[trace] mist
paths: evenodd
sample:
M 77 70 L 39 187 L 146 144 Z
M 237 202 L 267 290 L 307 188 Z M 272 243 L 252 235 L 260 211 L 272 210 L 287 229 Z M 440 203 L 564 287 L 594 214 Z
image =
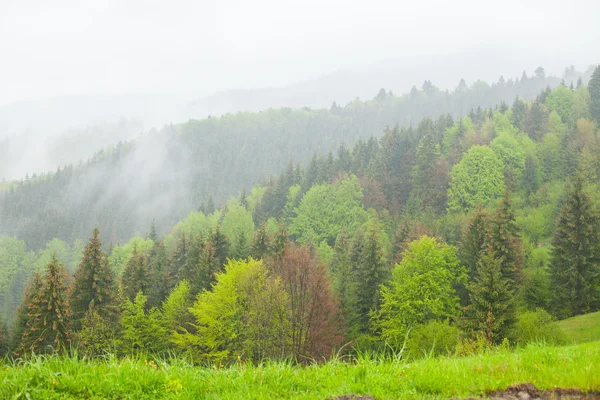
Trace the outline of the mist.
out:
M 335 1 L 320 2 L 263 0 L 249 4 L 238 1 L 194 1 L 155 2 L 103 0 L 77 2 L 70 0 L 48 3 L 37 0 L 21 1 L 8 0 L 0 3 L 0 53 L 4 55 L 0 70 L 0 121 L 0 179 L 18 179 L 90 158 L 100 148 L 134 138 L 162 125 L 240 111 L 259 111 L 274 107 L 329 107 L 334 100 L 341 105 L 357 98 L 372 98 L 381 87 L 400 94 L 428 79 L 441 89 L 453 89 L 463 77 L 469 84 L 477 80 L 494 81 L 501 75 L 507 79 L 543 65 L 547 73 L 561 76 L 565 67 L 571 65 L 582 71 L 600 59 L 600 28 L 596 22 L 600 7 L 596 1 L 573 1 L 567 9 L 559 1 L 503 2 L 502 7 L 489 7 L 477 1 L 452 2 L 426 1 L 399 4 L 391 1 L 374 1 L 367 5 Z

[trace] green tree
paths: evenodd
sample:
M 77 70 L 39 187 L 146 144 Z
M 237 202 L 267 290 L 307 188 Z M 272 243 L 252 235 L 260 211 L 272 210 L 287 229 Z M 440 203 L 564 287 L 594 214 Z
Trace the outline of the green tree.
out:
M 67 350 L 71 339 L 71 317 L 67 299 L 65 282 L 66 278 L 65 272 L 57 258 L 53 257 L 47 266 L 41 287 L 32 290 L 33 294 L 28 307 L 28 317 L 21 341 L 21 353 L 26 354 L 30 352 L 40 353 L 55 352 L 61 352 Z
M 189 309 L 192 304 L 192 298 L 188 281 L 182 280 L 169 295 L 162 305 L 162 324 L 165 330 L 166 336 L 166 341 L 172 345 L 176 343 L 173 336 L 177 333 L 184 333 L 187 329 L 191 329 L 193 319 Z
M 439 320 L 458 316 L 459 310 L 459 298 L 455 289 L 455 285 L 462 283 L 466 277 L 464 269 L 458 262 L 455 248 L 439 242 L 435 239 L 425 236 L 420 239 L 411 243 L 400 264 L 396 265 L 393 270 L 390 285 L 381 287 L 381 306 L 379 312 L 373 314 L 374 324 L 380 329 L 383 338 L 397 346 L 401 345 L 407 332 L 411 327 L 433 320 Z
M 467 286 L 470 294 L 470 304 L 467 310 L 467 317 L 466 324 L 473 333 L 481 333 L 487 342 L 497 344 L 507 337 L 515 319 L 514 298 L 514 292 L 508 279 L 503 276 L 500 261 L 490 245 L 479 259 L 475 277 Z
M 29 284 L 26 289 L 24 298 L 17 310 L 14 323 L 12 327 L 9 347 L 15 356 L 22 356 L 24 355 L 21 348 L 21 340 L 30 320 L 29 309 L 37 294 L 38 288 L 42 288 L 42 279 L 39 273 L 35 272 Z
M 566 198 L 559 217 L 553 239 L 553 245 L 550 270 L 555 298 L 555 308 L 561 316 L 577 315 L 597 309 L 599 305 L 600 265 L 600 218 L 593 208 L 589 195 L 584 191 L 582 179 L 577 177 Z
M 124 350 L 131 353 L 155 351 L 158 352 L 164 350 L 165 327 L 161 322 L 161 312 L 156 308 L 151 308 L 148 312 L 146 309 L 147 298 L 141 291 L 137 293 L 133 302 L 125 298 L 121 320 L 122 336 L 122 344 Z
M 278 308 L 288 303 L 281 296 L 270 302 L 253 301 L 252 296 L 272 294 L 264 287 L 269 273 L 262 262 L 250 259 L 249 261 L 230 261 L 226 266 L 224 272 L 217 274 L 216 281 L 211 291 L 204 291 L 197 298 L 193 306 L 189 309 L 194 318 L 195 332 L 187 331 L 183 333 L 174 332 L 173 340 L 179 347 L 187 347 L 193 354 L 197 361 L 213 362 L 218 363 L 235 361 L 238 356 L 254 360 L 261 357 L 256 354 L 256 348 L 266 341 L 272 343 L 289 337 L 289 332 L 283 332 L 283 339 L 279 323 L 288 324 L 279 320 L 280 313 L 272 309 L 260 310 L 253 307 L 273 305 Z M 272 337 L 266 339 L 264 335 Z
M 8 354 L 9 348 L 9 341 L 8 328 L 6 324 L 3 319 L 2 321 L 0 318 L 0 357 L 3 357 Z
M 368 230 L 357 267 L 354 272 L 354 283 L 351 287 L 349 307 L 348 306 L 349 325 L 351 336 L 356 337 L 362 334 L 368 334 L 371 330 L 369 320 L 371 314 L 377 311 L 379 304 L 380 294 L 379 289 L 388 279 L 389 273 L 384 256 L 381 241 L 380 233 L 375 225 L 371 225 Z
M 237 200 L 233 199 L 228 203 L 227 210 L 224 216 L 222 226 L 223 233 L 228 237 L 231 243 L 231 257 L 237 259 L 243 259 L 249 256 L 250 246 L 254 233 L 254 224 L 251 213 L 242 205 Z
M 363 203 L 363 192 L 357 177 L 353 175 L 343 180 L 332 184 L 315 185 L 306 193 L 296 211 L 297 216 L 293 220 L 290 226 L 290 232 L 298 236 L 298 240 L 303 244 L 310 240 L 314 243 L 320 243 L 325 240 L 332 246 L 337 236 L 343 228 L 349 234 L 354 234 L 367 219 L 367 215 Z
M 104 356 L 115 353 L 119 344 L 118 338 L 113 325 L 99 314 L 92 304 L 81 321 L 81 330 L 75 334 L 75 339 L 79 353 L 85 357 L 91 358 Z
M 590 115 L 593 121 L 600 127 L 600 66 L 597 66 L 593 73 L 591 78 L 588 84 L 588 89 L 590 97 L 589 109 Z
M 508 133 L 501 133 L 491 142 L 490 146 L 504 164 L 504 174 L 506 185 L 513 190 L 517 189 L 519 186 L 525 170 L 526 158 L 525 152 L 516 137 Z
M 271 240 L 265 224 L 266 223 L 261 223 L 258 229 L 255 233 L 251 247 L 251 256 L 256 259 L 261 259 L 271 252 Z
M 112 322 L 116 322 L 117 315 L 116 294 L 116 288 L 114 285 L 113 276 L 104 254 L 101 249 L 101 243 L 98 237 L 99 233 L 98 229 L 94 229 L 93 236 L 89 241 L 84 250 L 82 259 L 75 274 L 73 287 L 70 298 L 70 304 L 73 315 L 73 324 L 76 331 L 81 327 L 81 321 L 92 304 L 100 315 L 108 321 Z
M 174 277 L 170 275 L 169 262 L 167 252 L 164 242 L 161 238 L 156 238 L 153 246 L 148 255 L 147 261 L 149 270 L 150 271 L 151 281 L 148 297 L 148 302 L 151 307 L 158 307 L 167 297 L 176 284 Z
M 138 252 L 136 247 L 134 247 L 132 256 L 127 263 L 127 264 L 122 276 L 122 286 L 124 294 L 130 301 L 134 300 L 138 292 L 148 293 L 150 288 L 150 282 L 151 278 L 145 257 L 143 253 Z
M 452 212 L 457 212 L 469 210 L 479 204 L 485 205 L 490 201 L 500 197 L 505 190 L 504 175 L 504 166 L 502 162 L 492 149 L 487 146 L 474 145 L 468 150 L 460 162 L 454 166 L 452 170 L 450 187 L 448 190 L 448 210 Z
M 497 210 L 491 225 L 490 234 L 488 243 L 492 248 L 495 255 L 499 260 L 503 276 L 508 280 L 511 288 L 515 288 L 522 279 L 523 261 L 523 251 L 518 227 L 515 221 L 515 216 L 512 207 L 508 192 L 505 192 L 501 205 Z

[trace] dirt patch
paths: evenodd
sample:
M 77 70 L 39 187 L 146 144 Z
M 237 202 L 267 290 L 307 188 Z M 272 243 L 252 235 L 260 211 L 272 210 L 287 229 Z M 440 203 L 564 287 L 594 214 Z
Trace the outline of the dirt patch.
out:
M 488 393 L 485 397 L 494 400 L 560 400 L 558 399 L 567 400 L 600 400 L 600 392 L 590 392 L 586 393 L 578 389 L 564 389 L 540 390 L 530 383 L 523 383 L 525 384 L 514 385 L 502 391 L 496 391 Z
M 368 395 L 362 396 L 351 394 L 349 395 L 345 395 L 337 397 L 329 398 L 325 399 L 328 400 L 376 400 L 375 398 Z

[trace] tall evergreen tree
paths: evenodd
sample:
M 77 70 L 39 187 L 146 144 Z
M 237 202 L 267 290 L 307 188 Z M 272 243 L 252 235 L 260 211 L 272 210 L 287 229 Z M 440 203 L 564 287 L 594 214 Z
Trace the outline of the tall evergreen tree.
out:
M 113 280 L 113 275 L 106 258 L 101 249 L 101 242 L 98 236 L 100 232 L 95 227 L 92 238 L 89 241 L 84 250 L 82 259 L 75 274 L 73 287 L 70 298 L 70 304 L 73 315 L 73 324 L 76 331 L 80 328 L 82 319 L 92 303 L 100 316 L 111 322 L 116 322 L 117 314 L 116 291 L 116 287 Z
M 503 200 L 495 215 L 491 226 L 489 243 L 493 250 L 495 255 L 499 260 L 501 267 L 503 276 L 508 279 L 512 287 L 516 287 L 522 279 L 523 259 L 523 254 L 521 241 L 519 233 L 519 229 L 515 221 L 515 217 L 509 195 L 506 191 Z
M 1 358 L 8 354 L 9 348 L 9 341 L 8 328 L 4 320 L 0 319 L 0 358 Z
M 151 278 L 146 260 L 146 258 L 142 252 L 138 251 L 136 246 L 134 245 L 133 253 L 126 266 L 122 276 L 122 286 L 124 294 L 130 301 L 134 300 L 138 292 L 149 293 Z
M 584 190 L 582 179 L 577 177 L 563 205 L 554 235 L 550 271 L 555 297 L 555 309 L 563 316 L 577 315 L 598 309 L 600 305 L 600 218 L 594 209 L 589 196 Z
M 480 207 L 478 207 L 473 217 L 469 222 L 461 241 L 458 254 L 461 262 L 466 268 L 469 280 L 473 279 L 476 273 L 478 263 L 482 253 L 485 251 L 489 236 L 491 223 L 489 215 Z
M 251 254 L 253 258 L 257 259 L 261 259 L 267 255 L 271 250 L 271 240 L 267 231 L 265 223 L 261 223 L 257 231 L 255 231 L 253 241 L 251 247 Z
M 209 290 L 216 279 L 216 274 L 222 271 L 224 267 L 217 252 L 217 248 L 215 245 L 214 238 L 209 238 L 206 242 L 199 261 L 199 274 L 196 282 L 189 282 L 190 294 L 191 298 L 195 298 L 197 294 L 205 290 Z
M 590 103 L 589 107 L 590 111 L 590 115 L 593 121 L 600 127 L 600 66 L 597 66 L 593 73 L 591 78 L 588 84 L 588 89 L 590 96 Z
M 214 247 L 215 254 L 219 262 L 220 268 L 221 268 L 227 263 L 227 259 L 229 255 L 231 245 L 229 240 L 226 235 L 221 232 L 220 226 L 217 226 L 213 234 L 208 238 L 211 240 Z
M 35 272 L 31 281 L 27 287 L 23 301 L 17 310 L 15 320 L 11 330 L 10 341 L 9 346 L 11 351 L 16 356 L 22 356 L 24 355 L 20 352 L 21 340 L 26 329 L 29 319 L 29 308 L 37 291 L 42 285 L 42 279 L 39 273 Z
M 28 308 L 28 320 L 21 341 L 21 353 L 26 354 L 30 352 L 41 353 L 66 351 L 70 342 L 71 316 L 67 299 L 65 282 L 66 276 L 64 269 L 54 254 L 50 262 L 47 266 L 41 287 L 33 290 L 33 295 Z
M 169 262 L 165 245 L 163 239 L 157 238 L 148 256 L 148 266 L 151 273 L 151 283 L 148 298 L 149 305 L 152 307 L 159 307 L 169 294 L 176 284 L 175 278 L 171 276 L 169 272 Z
M 205 248 L 205 241 L 201 235 L 197 238 L 190 236 L 188 240 L 188 248 L 185 262 L 179 271 L 179 281 L 185 280 L 190 284 L 190 288 L 193 296 L 200 292 L 203 287 L 203 284 L 201 276 L 201 264 L 203 255 Z
M 378 307 L 379 303 L 379 291 L 380 285 L 384 283 L 389 274 L 385 261 L 379 235 L 380 235 L 377 229 L 374 225 L 369 228 L 360 256 L 353 287 L 354 291 L 352 295 L 352 304 L 349 314 L 350 330 L 350 334 L 355 337 L 361 334 L 366 334 L 370 332 L 370 313 L 375 311 Z
M 514 292 L 508 279 L 503 276 L 499 257 L 495 255 L 491 245 L 485 251 L 479 259 L 474 280 L 467 285 L 470 295 L 470 304 L 467 310 L 467 326 L 475 333 L 482 334 L 489 343 L 499 344 L 507 335 L 514 322 L 515 315 L 514 302 Z

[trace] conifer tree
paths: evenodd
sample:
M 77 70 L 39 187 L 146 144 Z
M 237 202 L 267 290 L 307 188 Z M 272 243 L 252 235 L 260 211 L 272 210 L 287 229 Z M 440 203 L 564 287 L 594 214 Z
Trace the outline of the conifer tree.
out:
M 29 308 L 37 291 L 42 285 L 42 279 L 39 273 L 35 272 L 31 281 L 26 289 L 23 301 L 17 311 L 15 321 L 11 331 L 10 343 L 9 347 L 15 356 L 23 356 L 23 354 L 20 350 L 21 340 L 26 329 L 29 319 Z
M 270 252 L 271 248 L 271 241 L 268 233 L 266 227 L 265 223 L 261 223 L 258 229 L 254 234 L 253 241 L 251 247 L 251 253 L 252 257 L 258 260 L 264 257 Z
M 210 239 L 214 247 L 215 254 L 219 262 L 220 268 L 221 268 L 227 263 L 227 259 L 229 255 L 230 249 L 230 242 L 226 235 L 221 232 L 220 226 L 217 226 L 214 232 L 210 237 Z
M 204 290 L 209 290 L 212 284 L 214 283 L 216 274 L 222 271 L 223 267 L 217 253 L 217 249 L 213 241 L 213 237 L 207 240 L 199 261 L 199 274 L 196 282 L 189 282 L 190 294 L 193 298 Z
M 78 350 L 84 357 L 92 358 L 114 353 L 118 344 L 117 336 L 113 325 L 100 315 L 92 303 L 82 319 L 80 331 L 76 333 L 75 338 Z
M 176 279 L 170 273 L 167 251 L 163 239 L 157 238 L 148 256 L 148 265 L 151 277 L 151 285 L 148 296 L 148 302 L 151 307 L 155 306 L 156 307 L 160 306 L 167 297 L 176 284 Z
M 175 284 L 181 280 L 181 271 L 186 263 L 188 251 L 188 240 L 185 233 L 180 233 L 177 243 L 177 245 L 171 256 L 169 271 L 169 281 L 174 284 Z
M 460 244 L 459 251 L 459 258 L 461 262 L 466 268 L 469 280 L 472 280 L 475 275 L 479 259 L 481 255 L 485 250 L 489 235 L 491 222 L 490 217 L 481 207 L 478 207 L 473 217 L 469 222 Z
M 501 267 L 503 276 L 508 279 L 509 283 L 512 287 L 516 287 L 522 279 L 523 259 L 523 254 L 521 242 L 519 234 L 519 229 L 515 221 L 515 217 L 509 197 L 506 191 L 500 207 L 497 211 L 492 223 L 490 233 L 489 244 L 491 245 L 495 255 L 499 260 Z
M 551 278 L 555 295 L 555 309 L 563 316 L 577 315 L 598 309 L 600 305 L 600 218 L 593 208 L 589 195 L 584 191 L 582 179 L 578 177 L 575 181 L 563 205 L 557 224 L 553 239 L 553 247 L 550 268 Z
M 289 247 L 289 234 L 286 226 L 282 223 L 279 228 L 274 237 L 272 243 L 272 253 L 276 256 L 281 257 L 285 251 L 286 248 Z
M 98 313 L 109 322 L 116 322 L 117 313 L 116 294 L 116 288 L 113 279 L 113 275 L 106 258 L 101 249 L 101 243 L 98 237 L 99 232 L 96 227 L 93 232 L 93 236 L 89 241 L 84 250 L 82 259 L 75 274 L 73 287 L 70 298 L 70 304 L 73 315 L 73 324 L 76 331 L 81 328 L 81 320 L 92 304 L 94 305 Z
M 190 236 L 188 243 L 188 249 L 185 262 L 179 271 L 179 281 L 186 280 L 190 285 L 191 291 L 193 296 L 200 292 L 204 286 L 202 274 L 202 260 L 205 249 L 205 243 L 202 236 L 195 238 Z
M 143 253 L 138 251 L 136 245 L 134 247 L 132 255 L 127 264 L 122 276 L 122 286 L 124 294 L 130 301 L 133 301 L 138 292 L 148 293 L 151 279 L 146 260 L 146 258 Z
M 354 291 L 351 308 L 349 315 L 349 319 L 351 335 L 356 336 L 370 332 L 369 319 L 370 321 L 370 313 L 375 311 L 378 307 L 379 303 L 379 291 L 380 285 L 384 283 L 388 277 L 389 273 L 385 261 L 379 235 L 377 228 L 373 225 L 368 230 L 355 273 L 355 282 L 353 286 Z
M 478 262 L 475 277 L 468 285 L 471 303 L 467 309 L 467 326 L 475 333 L 483 334 L 488 343 L 498 344 L 505 338 L 514 321 L 515 314 L 514 303 L 514 292 L 508 279 L 503 276 L 500 258 L 495 255 L 490 245 L 481 256 Z
M 339 296 L 340 302 L 340 307 L 345 314 L 348 310 L 350 293 L 352 281 L 351 272 L 352 274 L 352 269 L 350 253 L 350 241 L 343 230 L 338 236 L 335 243 L 334 252 L 334 256 L 331 265 L 331 269 L 334 292 Z
M 54 254 L 50 262 L 47 266 L 41 287 L 33 290 L 33 295 L 28 308 L 28 320 L 21 341 L 21 353 L 26 354 L 30 352 L 40 353 L 55 352 L 61 352 L 67 349 L 70 342 L 71 316 L 67 299 L 65 281 L 66 277 L 64 269 Z

